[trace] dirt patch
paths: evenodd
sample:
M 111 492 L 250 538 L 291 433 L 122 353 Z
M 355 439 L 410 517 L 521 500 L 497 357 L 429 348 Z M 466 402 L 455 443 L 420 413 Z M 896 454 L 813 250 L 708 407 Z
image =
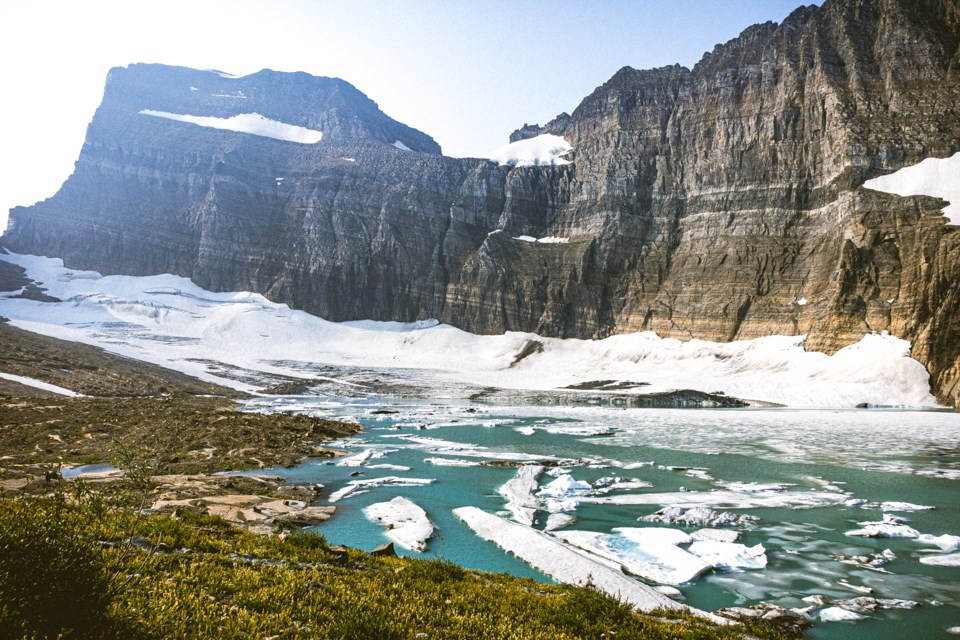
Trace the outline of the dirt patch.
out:
M 184 374 L 151 364 L 108 353 L 97 347 L 58 339 L 26 331 L 5 323 L 0 323 L 0 372 L 30 377 L 86 395 L 97 396 L 150 396 L 163 394 L 178 395 L 208 395 L 237 396 L 239 392 L 216 385 L 203 382 Z M 15 389 L 0 389 L 0 393 L 21 394 Z M 9 264 L 0 260 L 0 265 Z

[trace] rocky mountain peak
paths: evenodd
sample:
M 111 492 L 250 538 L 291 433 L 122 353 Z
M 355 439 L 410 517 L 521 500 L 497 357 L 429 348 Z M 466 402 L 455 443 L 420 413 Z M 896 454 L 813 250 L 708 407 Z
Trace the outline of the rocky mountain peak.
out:
M 351 84 L 341 79 L 313 76 L 303 72 L 287 73 L 267 69 L 242 77 L 232 76 L 223 72 L 153 64 L 134 64 L 112 69 L 108 75 L 104 99 L 95 117 L 93 126 L 111 129 L 120 125 L 138 127 L 145 126 L 160 127 L 183 126 L 142 118 L 142 110 L 203 117 L 227 118 L 241 114 L 255 113 L 272 120 L 322 132 L 326 140 L 394 143 L 398 141 L 409 149 L 426 153 L 440 154 L 440 147 L 430 136 L 396 121 L 382 112 L 376 103 Z

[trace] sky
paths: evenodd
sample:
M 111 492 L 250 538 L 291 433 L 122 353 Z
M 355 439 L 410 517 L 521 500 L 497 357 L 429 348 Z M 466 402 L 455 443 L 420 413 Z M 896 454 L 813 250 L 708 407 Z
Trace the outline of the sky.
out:
M 265 68 L 344 78 L 373 99 L 389 116 L 434 136 L 446 155 L 483 157 L 505 144 L 510 132 L 526 123 L 545 123 L 561 112 L 572 112 L 579 102 L 623 66 L 645 69 L 677 63 L 690 67 L 717 44 L 735 38 L 746 26 L 770 20 L 781 22 L 801 0 L 262 0 L 166 0 L 159 2 L 96 0 L 1 0 L 0 5 L 0 80 L 4 89 L 0 107 L 0 229 L 6 228 L 8 209 L 51 197 L 73 170 L 89 122 L 101 98 L 108 69 L 143 61 L 218 70 L 243 75 Z

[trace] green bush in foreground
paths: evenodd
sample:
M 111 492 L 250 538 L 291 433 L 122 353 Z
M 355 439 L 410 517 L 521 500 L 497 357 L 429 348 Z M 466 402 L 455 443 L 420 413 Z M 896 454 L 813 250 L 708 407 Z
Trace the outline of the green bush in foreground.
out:
M 0 509 L 0 638 L 28 637 L 47 638 L 110 638 L 129 637 L 130 629 L 123 626 L 110 612 L 112 600 L 111 580 L 105 565 L 105 556 L 102 546 L 92 539 L 77 535 L 77 531 L 85 528 L 82 511 L 68 506 L 62 496 L 49 499 L 28 499 L 4 502 Z
M 158 516 L 137 519 L 127 510 L 85 509 L 47 498 L 0 502 L 0 638 L 221 638 L 460 639 L 494 638 L 541 639 L 607 638 L 722 639 L 750 637 L 779 638 L 778 634 L 766 628 L 716 627 L 695 617 L 676 613 L 638 614 L 628 606 L 593 590 L 539 583 L 506 575 L 472 572 L 445 561 L 375 558 L 361 552 L 330 548 L 321 536 L 298 533 L 284 539 L 248 534 L 216 518 L 186 514 L 178 519 Z M 139 544 L 135 548 L 123 543 L 135 527 Z

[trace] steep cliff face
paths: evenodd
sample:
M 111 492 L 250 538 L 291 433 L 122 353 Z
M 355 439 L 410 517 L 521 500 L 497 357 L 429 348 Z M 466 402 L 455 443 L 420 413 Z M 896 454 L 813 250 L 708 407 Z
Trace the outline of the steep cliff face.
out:
M 957 404 L 960 394 L 960 231 L 945 224 L 936 198 L 891 196 L 861 188 L 864 180 L 922 160 L 960 152 L 960 9 L 957 0 L 827 0 L 822 7 L 801 7 L 781 24 L 757 25 L 707 55 L 695 68 L 622 69 L 577 107 L 542 127 L 526 124 L 511 141 L 553 132 L 572 144 L 571 165 L 551 167 L 508 167 L 480 160 L 445 158 L 430 137 L 393 121 L 347 82 L 267 71 L 237 79 L 213 73 L 143 64 L 112 71 L 76 168 L 58 195 L 33 207 L 16 209 L 2 244 L 19 251 L 61 256 L 69 266 L 135 274 L 174 272 L 216 289 L 251 289 L 334 320 L 365 318 L 400 320 L 434 317 L 478 333 L 525 330 L 571 338 L 649 329 L 671 337 L 728 340 L 774 334 L 808 334 L 808 348 L 830 351 L 859 340 L 865 332 L 887 330 L 914 342 L 913 356 L 926 364 L 942 400 Z M 144 110 L 224 118 L 245 112 L 324 133 L 321 142 L 306 145 L 144 115 Z M 563 238 L 564 242 L 527 242 L 519 236 Z

